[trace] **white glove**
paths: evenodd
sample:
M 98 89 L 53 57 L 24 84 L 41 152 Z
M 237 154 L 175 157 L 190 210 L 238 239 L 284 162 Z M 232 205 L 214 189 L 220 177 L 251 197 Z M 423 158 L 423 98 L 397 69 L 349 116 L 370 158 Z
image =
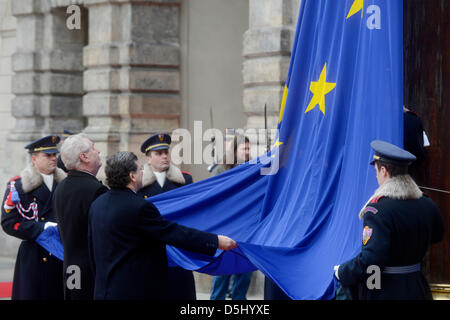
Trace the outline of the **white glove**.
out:
M 44 226 L 44 230 L 51 226 L 57 226 L 57 223 L 51 222 L 46 222 Z
M 336 265 L 338 266 L 334 266 L 335 274 L 334 274 L 337 279 L 340 280 L 338 274 L 338 270 L 340 265 Z

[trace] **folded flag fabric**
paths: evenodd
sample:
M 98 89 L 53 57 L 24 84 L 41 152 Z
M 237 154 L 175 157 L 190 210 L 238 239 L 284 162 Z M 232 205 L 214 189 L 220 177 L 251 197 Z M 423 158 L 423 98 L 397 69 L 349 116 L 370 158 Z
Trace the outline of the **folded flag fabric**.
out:
M 64 250 L 60 238 L 57 226 L 49 226 L 35 239 L 36 243 L 37 243 L 49 252 L 62 261 L 64 258 Z

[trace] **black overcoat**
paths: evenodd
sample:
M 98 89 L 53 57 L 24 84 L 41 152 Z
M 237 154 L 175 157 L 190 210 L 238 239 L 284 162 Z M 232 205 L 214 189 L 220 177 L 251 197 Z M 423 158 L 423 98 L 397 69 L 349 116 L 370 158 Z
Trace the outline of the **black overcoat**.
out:
M 369 266 L 378 266 L 381 272 L 387 267 L 409 266 L 420 263 L 424 257 L 430 244 L 443 240 L 444 230 L 443 220 L 437 207 L 431 199 L 424 196 L 418 199 L 399 200 L 386 197 L 377 198 L 366 206 L 364 217 L 364 224 L 363 243 L 361 253 L 354 258 L 339 267 L 338 275 L 343 286 L 352 288 L 359 287 L 359 298 L 366 300 L 390 300 L 399 299 L 403 300 L 428 299 L 432 298 L 429 286 L 421 271 L 401 274 L 391 274 L 381 273 L 381 288 L 369 288 L 366 280 L 374 274 L 373 269 L 368 269 Z
M 17 208 L 12 209 L 9 213 L 3 207 L 10 190 L 11 182 L 8 183 L 4 198 L 2 204 L 2 218 L 1 222 L 3 230 L 9 235 L 23 240 L 19 247 L 15 265 L 12 292 L 12 300 L 63 300 L 63 266 L 61 261 L 44 249 L 34 241 L 44 229 L 45 222 L 55 222 L 54 214 L 52 208 L 52 199 L 53 193 L 42 183 L 32 190 L 28 192 L 24 192 L 22 184 L 22 178 L 18 177 L 15 181 L 15 187 L 19 196 L 24 215 L 31 217 L 33 214 L 32 209 L 27 213 L 23 210 L 28 210 L 33 202 L 37 204 L 37 220 L 33 219 L 29 220 L 21 216 Z M 54 181 L 52 190 L 55 190 L 57 183 Z
M 61 182 L 56 189 L 53 201 L 53 205 L 60 235 L 64 250 L 64 284 L 73 273 L 68 267 L 74 265 L 80 267 L 81 283 L 80 289 L 74 288 L 70 289 L 65 285 L 64 294 L 66 300 L 92 300 L 94 289 L 94 277 L 90 266 L 88 254 L 88 215 L 90 206 L 96 198 L 107 191 L 107 187 L 97 180 L 96 177 L 88 173 L 74 170 L 70 170 L 66 179 Z
M 182 226 L 163 218 L 155 206 L 128 188 L 120 189 L 113 188 L 95 200 L 90 208 L 89 217 L 89 243 L 93 267 L 95 271 L 95 284 L 94 299 L 103 300 L 120 300 L 167 299 L 167 263 L 166 244 L 172 245 L 179 248 L 213 256 L 218 248 L 218 239 L 217 235 Z
M 168 288 L 169 295 L 168 299 L 173 300 L 196 300 L 196 292 L 194 276 L 192 271 L 184 269 L 180 267 L 169 267 L 168 274 L 169 283 Z M 144 187 L 137 193 L 145 198 L 147 198 L 162 193 L 193 183 L 193 180 L 191 175 L 185 172 L 181 172 L 185 182 L 184 184 L 172 181 L 166 175 L 165 184 L 161 187 L 157 181 Z

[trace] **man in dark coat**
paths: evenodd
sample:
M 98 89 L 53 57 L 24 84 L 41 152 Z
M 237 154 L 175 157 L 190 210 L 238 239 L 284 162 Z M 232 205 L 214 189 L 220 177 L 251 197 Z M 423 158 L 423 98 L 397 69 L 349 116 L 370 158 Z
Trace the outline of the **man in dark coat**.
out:
M 444 232 L 443 220 L 435 203 L 423 194 L 413 180 L 407 173 L 407 166 L 415 160 L 415 156 L 408 152 L 391 144 L 381 141 L 373 141 L 370 146 L 375 150 L 374 161 L 378 182 L 380 186 L 361 211 L 360 218 L 364 219 L 364 224 L 361 253 L 354 258 L 336 267 L 335 275 L 344 287 L 358 288 L 358 298 L 366 300 L 391 300 L 395 299 L 410 300 L 433 299 L 428 284 L 420 269 L 420 264 L 430 244 L 443 240 Z
M 169 149 L 171 139 L 169 135 L 165 133 L 158 133 L 148 138 L 141 146 L 141 152 L 146 155 L 146 164 L 144 165 L 143 180 L 143 188 L 137 193 L 146 198 L 187 185 L 193 182 L 192 176 L 188 173 L 171 164 Z M 177 266 L 169 267 L 169 289 L 170 299 L 177 300 L 196 300 L 196 295 L 195 284 L 193 272 Z
M 57 168 L 57 160 L 56 155 L 58 151 L 56 146 L 60 139 L 56 136 L 48 136 L 31 143 L 25 147 L 31 155 L 31 163 L 21 172 L 20 176 L 14 178 L 9 181 L 3 201 L 1 223 L 4 231 L 8 234 L 23 240 L 20 245 L 16 260 L 13 283 L 12 294 L 12 300 L 63 300 L 62 262 L 35 242 L 36 238 L 48 227 L 56 225 L 52 207 L 52 196 L 57 184 L 61 182 L 66 176 L 62 170 Z
M 105 170 L 108 185 L 112 188 L 93 202 L 89 214 L 89 244 L 93 267 L 95 271 L 95 288 L 94 299 L 104 300 L 141 299 L 167 299 L 167 265 L 166 244 L 172 245 L 182 249 L 194 251 L 208 255 L 214 255 L 217 248 L 224 250 L 231 250 L 238 246 L 236 242 L 227 237 L 213 234 L 182 226 L 163 218 L 155 206 L 135 193 L 142 187 L 142 169 L 138 163 L 136 155 L 130 152 L 120 152 L 108 158 Z
M 94 289 L 94 276 L 90 267 L 88 255 L 88 214 L 90 206 L 95 199 L 108 190 L 102 183 L 97 180 L 96 176 L 101 164 L 98 150 L 94 148 L 94 143 L 83 134 L 71 135 L 66 139 L 61 149 L 61 156 L 69 171 L 67 177 L 56 189 L 53 201 L 53 205 L 60 235 L 64 250 L 64 294 L 66 300 L 92 300 Z M 74 283 L 67 283 L 68 279 L 77 272 L 72 266 L 79 266 L 80 278 L 79 287 Z

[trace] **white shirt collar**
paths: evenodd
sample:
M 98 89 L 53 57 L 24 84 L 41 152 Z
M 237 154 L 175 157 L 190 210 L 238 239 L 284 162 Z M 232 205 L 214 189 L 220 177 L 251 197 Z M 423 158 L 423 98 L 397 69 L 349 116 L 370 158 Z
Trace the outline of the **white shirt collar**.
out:
M 161 172 L 158 172 L 154 171 L 154 173 L 158 182 L 161 187 L 161 189 L 164 185 L 166 177 L 166 173 L 165 171 Z
M 43 178 L 43 181 L 49 190 L 52 191 L 53 186 L 53 182 L 54 178 L 53 174 L 48 175 L 46 174 L 40 173 Z

